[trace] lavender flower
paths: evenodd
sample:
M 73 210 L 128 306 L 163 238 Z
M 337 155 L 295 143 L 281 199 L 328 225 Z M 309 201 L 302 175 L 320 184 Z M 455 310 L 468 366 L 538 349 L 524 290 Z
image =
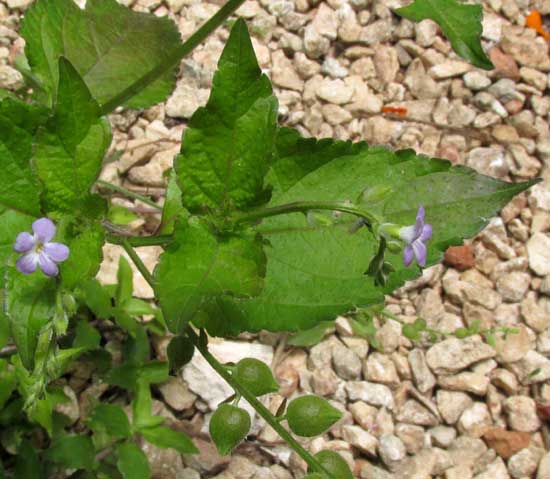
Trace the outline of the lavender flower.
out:
M 414 256 L 421 267 L 426 265 L 427 252 L 426 243 L 432 236 L 432 225 L 424 223 L 425 211 L 423 206 L 419 205 L 416 218 L 416 224 L 400 228 L 399 233 L 399 237 L 406 242 L 406 246 L 404 250 L 403 259 L 405 266 L 409 266 L 412 262 Z
M 16 266 L 19 271 L 24 274 L 30 274 L 36 271 L 38 265 L 44 274 L 51 277 L 58 275 L 59 271 L 57 264 L 66 260 L 69 255 L 69 249 L 66 245 L 59 243 L 51 242 L 56 232 L 56 228 L 53 222 L 47 218 L 40 218 L 32 223 L 33 236 L 27 232 L 19 233 L 13 247 L 14 251 L 24 254 L 16 261 Z

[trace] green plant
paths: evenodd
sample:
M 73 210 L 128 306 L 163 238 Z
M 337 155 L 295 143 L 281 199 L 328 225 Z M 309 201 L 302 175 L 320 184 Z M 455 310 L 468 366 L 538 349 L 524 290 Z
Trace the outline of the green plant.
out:
M 244 2 L 231 0 L 183 44 L 172 21 L 134 12 L 110 0 L 89 0 L 84 11 L 68 0 L 39 0 L 28 10 L 21 30 L 26 42 L 26 60 L 18 63 L 33 92 L 28 100 L 2 94 L 0 105 L 0 275 L 3 279 L 0 347 L 12 341 L 0 363 L 0 423 L 11 452 L 5 466 L 18 477 L 41 478 L 60 469 L 76 469 L 80 477 L 149 478 L 147 459 L 137 443 L 142 440 L 187 454 L 198 452 L 191 439 L 152 414 L 150 385 L 165 381 L 197 352 L 235 389 L 234 404 L 222 404 L 213 415 L 209 430 L 221 454 L 229 453 L 247 434 L 251 418 L 237 406 L 242 397 L 308 463 L 311 478 L 349 479 L 351 472 L 341 457 L 327 450 L 313 457 L 280 423 L 285 417 L 295 434 L 310 436 L 324 432 L 341 414 L 318 397 L 297 398 L 275 416 L 255 397 L 278 390 L 268 366 L 246 359 L 235 365 L 222 365 L 208 350 L 208 335 L 227 337 L 260 330 L 300 332 L 302 344 L 318 341 L 337 314 L 351 313 L 355 331 L 376 345 L 376 322 L 392 316 L 380 306 L 385 295 L 420 274 L 422 267 L 438 262 L 446 248 L 478 233 L 498 210 L 535 181 L 513 184 L 497 180 L 439 159 L 357 143 L 303 138 L 298 131 L 277 125 L 278 104 L 268 78 L 259 69 L 245 21 L 235 20 L 219 63 L 208 104 L 192 116 L 167 187 L 161 232 L 152 236 L 126 236 L 114 224 L 132 220 L 93 191 L 112 137 L 106 115 L 118 107 L 145 108 L 163 100 L 172 89 L 178 63 Z M 81 435 L 71 434 L 55 408 L 67 399 L 55 383 L 76 357 L 85 358 L 109 385 L 125 390 L 131 399 L 132 421 L 120 404 L 102 403 L 95 406 Z M 441 24 L 458 53 L 482 68 L 492 67 L 480 45 L 480 7 L 449 0 L 420 0 L 396 12 L 413 20 L 432 18 Z M 93 278 L 99 268 L 104 242 L 121 245 L 157 295 L 151 303 L 132 297 L 132 268 L 121 258 L 116 285 L 103 286 Z M 98 324 L 107 324 L 123 337 L 123 355 L 116 363 L 104 347 Z M 151 359 L 149 336 L 168 332 L 174 336 L 168 348 L 169 363 Z M 134 247 L 159 245 L 165 249 L 153 274 L 143 265 Z M 409 340 L 441 337 L 421 320 L 402 328 Z M 481 333 L 491 342 L 495 332 L 472 327 L 454 333 L 458 337 Z M 40 442 L 34 433 L 38 426 L 45 434 Z M 154 318 L 145 324 L 140 319 L 144 314 Z M 131 195 L 119 187 L 102 185 Z

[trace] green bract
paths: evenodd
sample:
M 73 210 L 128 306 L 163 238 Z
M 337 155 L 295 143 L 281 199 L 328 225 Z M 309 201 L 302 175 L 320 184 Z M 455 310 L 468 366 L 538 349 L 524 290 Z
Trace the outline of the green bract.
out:
M 213 414 L 210 421 L 209 429 L 210 435 L 216 446 L 218 451 L 222 455 L 226 455 L 246 437 L 251 426 L 251 420 L 249 414 L 244 410 L 235 406 L 227 404 L 221 404 Z
M 278 391 L 279 386 L 273 375 L 271 370 L 265 363 L 253 358 L 245 358 L 238 362 L 233 371 L 233 377 L 253 394 L 259 396 Z
M 309 395 L 295 399 L 289 403 L 286 414 L 288 425 L 295 434 L 305 437 L 312 437 L 323 433 L 339 420 L 343 416 L 342 412 L 332 406 L 325 400 L 317 396 Z
M 337 453 L 333 451 L 327 450 L 323 450 L 315 455 L 315 457 L 323 466 L 328 471 L 334 475 L 335 479 L 354 479 L 352 472 L 349 467 L 345 460 Z

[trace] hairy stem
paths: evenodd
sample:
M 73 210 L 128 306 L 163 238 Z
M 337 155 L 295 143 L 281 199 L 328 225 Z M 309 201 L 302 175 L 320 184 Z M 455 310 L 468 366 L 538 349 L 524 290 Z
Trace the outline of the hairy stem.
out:
M 149 198 L 147 197 L 129 190 L 123 187 L 112 184 L 102 180 L 99 180 L 95 183 L 103 188 L 104 188 L 120 194 L 130 198 L 138 200 L 148 205 L 157 210 L 162 211 L 162 207 L 157 204 Z
M 233 13 L 243 4 L 245 0 L 229 0 L 225 5 L 191 36 L 188 40 L 174 48 L 167 56 L 165 60 L 140 78 L 101 107 L 101 112 L 104 116 L 114 110 L 117 106 L 122 105 L 157 79 L 179 64 L 179 62 L 199 45 Z
M 236 224 L 257 221 L 269 217 L 298 212 L 306 213 L 312 210 L 324 210 L 337 211 L 351 214 L 363 219 L 369 227 L 379 222 L 375 216 L 359 208 L 355 205 L 339 201 L 301 201 L 281 205 L 269 208 L 261 208 L 249 212 L 236 214 L 233 219 Z
M 134 263 L 137 268 L 149 285 L 154 289 L 154 282 L 153 277 L 134 249 L 130 244 L 127 239 L 122 239 L 121 245 Z
M 234 390 L 239 395 L 246 399 L 257 412 L 279 435 L 282 439 L 286 441 L 303 460 L 309 465 L 313 472 L 319 472 L 325 474 L 329 478 L 335 477 L 321 465 L 318 460 L 297 442 L 294 438 L 280 423 L 279 419 L 274 416 L 266 407 L 235 378 L 228 371 L 208 350 L 201 342 L 196 332 L 189 326 L 186 331 L 187 335 L 201 354 L 210 365 Z
M 220 376 L 232 387 L 236 394 L 244 397 L 258 413 L 294 450 L 309 466 L 315 472 L 320 472 L 326 475 L 330 479 L 335 479 L 333 475 L 323 467 L 321 463 L 296 441 L 292 435 L 282 426 L 277 418 L 251 393 L 238 381 L 232 376 L 228 369 L 217 360 L 208 350 L 195 331 L 189 326 L 186 330 L 187 335 L 197 349 L 205 359 Z M 150 286 L 155 289 L 153 278 L 133 248 L 127 241 L 123 241 L 122 245 L 129 256 Z
M 167 244 L 172 240 L 172 236 L 168 235 L 148 236 L 127 236 L 115 234 L 107 234 L 106 239 L 107 243 L 116 244 L 122 246 L 127 244 L 131 247 L 154 246 L 163 246 Z

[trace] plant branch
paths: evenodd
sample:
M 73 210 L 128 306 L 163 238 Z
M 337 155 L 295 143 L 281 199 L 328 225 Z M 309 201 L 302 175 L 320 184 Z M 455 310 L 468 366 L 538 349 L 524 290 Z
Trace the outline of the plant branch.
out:
M 299 212 L 306 213 L 312 210 L 324 210 L 337 211 L 351 214 L 363 219 L 369 227 L 379 222 L 377 217 L 353 205 L 345 202 L 337 201 L 301 201 L 281 205 L 269 208 L 261 208 L 249 212 L 236 214 L 233 219 L 236 224 L 257 221 L 269 217 L 286 214 Z
M 277 418 L 251 393 L 238 381 L 233 377 L 227 368 L 223 365 L 210 353 L 197 334 L 189 325 L 186 331 L 187 335 L 197 349 L 205 359 L 220 376 L 232 387 L 236 394 L 241 396 L 246 399 L 249 403 L 258 413 L 294 450 L 310 467 L 315 472 L 321 472 L 331 479 L 335 479 L 333 475 L 313 456 L 297 442 L 295 438 L 282 426 Z M 135 251 L 127 241 L 123 241 L 122 245 L 135 265 L 152 288 L 155 289 L 153 278 Z
M 138 200 L 148 205 L 157 210 L 162 211 L 162 207 L 157 204 L 149 198 L 140 194 L 134 192 L 125 188 L 99 179 L 96 183 L 101 187 L 120 194 L 127 197 Z
M 116 107 L 125 103 L 134 96 L 167 72 L 179 64 L 179 62 L 199 45 L 233 13 L 243 4 L 245 0 L 230 0 L 190 37 L 182 44 L 177 46 L 167 55 L 166 59 L 113 98 L 101 107 L 101 114 L 105 115 L 113 111 Z
M 127 238 L 126 238 L 121 241 L 121 245 L 134 263 L 137 268 L 149 285 L 154 289 L 154 282 L 153 277 L 134 249 L 130 244 Z
M 124 246 L 124 243 L 126 243 L 132 247 L 155 246 L 163 246 L 167 244 L 172 240 L 172 236 L 168 235 L 148 236 L 128 236 L 117 234 L 107 234 L 106 239 L 108 243 Z
M 279 434 L 310 467 L 315 472 L 319 472 L 326 475 L 330 478 L 335 478 L 320 462 L 298 443 L 294 437 L 282 426 L 277 418 L 251 393 L 235 378 L 228 371 L 201 343 L 197 334 L 191 327 L 187 327 L 186 333 L 197 349 L 214 370 L 233 388 L 236 393 L 246 399 L 250 404 L 267 423 Z

